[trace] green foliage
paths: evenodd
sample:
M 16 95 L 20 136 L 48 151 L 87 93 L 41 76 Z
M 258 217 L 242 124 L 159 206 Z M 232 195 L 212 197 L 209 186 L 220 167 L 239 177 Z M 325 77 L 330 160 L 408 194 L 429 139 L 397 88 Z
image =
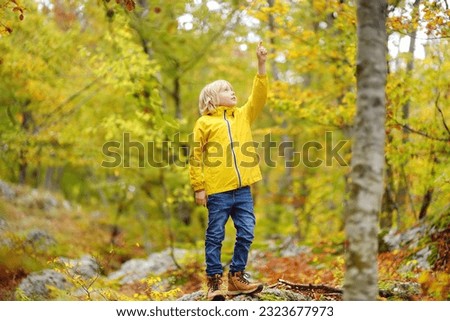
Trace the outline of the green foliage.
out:
M 13 32 L 13 28 L 11 26 L 11 21 L 15 21 L 17 19 L 20 21 L 24 20 L 24 11 L 27 9 L 17 0 L 2 0 L 0 3 L 0 36 L 9 34 Z
M 450 288 L 449 290 L 450 279 L 448 273 L 440 272 L 441 271 L 436 272 L 424 271 L 419 275 L 419 281 L 426 294 L 428 294 L 432 296 L 438 300 L 444 301 L 448 301 L 450 297 Z
M 138 281 L 133 284 L 135 291 L 129 294 L 121 290 L 120 280 L 109 280 L 98 275 L 91 278 L 85 278 L 73 272 L 73 266 L 65 262 L 53 262 L 55 265 L 54 270 L 64 275 L 70 285 L 70 289 L 59 289 L 55 287 L 49 287 L 50 291 L 50 299 L 55 300 L 71 300 L 94 301 L 159 301 L 172 299 L 180 293 L 178 288 L 166 291 L 157 285 L 162 281 L 160 277 L 150 277 Z
M 39 270 L 49 258 L 72 251 L 78 255 L 88 251 L 105 256 L 113 246 L 115 258 L 106 269 L 116 268 L 120 261 L 174 245 L 202 250 L 207 217 L 206 209 L 194 206 L 187 167 L 170 164 L 160 167 L 149 165 L 149 159 L 162 162 L 167 155 L 186 163 L 186 149 L 169 149 L 179 141 L 187 143 L 198 113 L 198 94 L 206 83 L 221 78 L 230 80 L 241 103 L 247 99 L 255 69 L 254 48 L 261 39 L 269 51 L 268 68 L 270 87 L 268 104 L 253 128 L 254 140 L 261 143 L 269 133 L 275 143 L 292 142 L 301 162 L 289 169 L 285 165 L 291 158 L 287 151 L 272 150 L 277 166 L 269 166 L 264 160 L 264 150 L 259 149 L 264 180 L 253 187 L 257 220 L 255 246 L 265 250 L 269 238 L 280 245 L 287 236 L 310 246 L 326 241 L 343 244 L 343 212 L 348 187 L 347 176 L 351 159 L 352 128 L 356 103 L 356 19 L 354 1 L 275 1 L 271 7 L 267 0 L 247 1 L 223 1 L 214 9 L 208 1 L 74 1 L 39 2 L 25 0 L 0 2 L 0 177 L 7 181 L 59 193 L 68 200 L 87 209 L 76 218 L 78 228 L 88 228 L 92 215 L 96 215 L 94 227 L 101 237 L 93 238 L 77 234 L 58 235 L 57 246 L 35 258 L 22 246 L 34 220 L 24 220 L 24 225 L 8 235 L 17 254 L 10 262 L 12 270 L 23 267 L 26 272 Z M 380 216 L 388 218 L 389 224 L 382 229 L 396 228 L 402 230 L 423 222 L 419 216 L 431 194 L 424 216 L 440 229 L 448 226 L 449 162 L 449 102 L 450 63 L 447 37 L 449 30 L 448 13 L 439 1 L 421 1 L 421 6 L 415 9 L 407 1 L 390 1 L 388 23 L 390 51 L 387 90 L 386 161 L 390 169 L 386 174 L 386 190 L 392 192 L 392 201 Z M 347 142 L 339 152 L 345 164 L 334 161 L 317 167 L 306 164 L 307 158 L 327 160 L 327 133 L 332 135 L 331 147 L 342 141 Z M 423 33 L 415 40 L 424 57 L 417 57 L 404 50 L 396 54 L 396 41 L 403 43 L 415 29 Z M 229 260 L 234 238 L 234 227 L 229 223 L 223 257 Z M 325 148 L 305 154 L 302 148 L 308 142 L 318 143 Z M 39 219 L 45 216 L 42 209 L 33 208 L 26 217 Z M 108 167 L 104 162 L 113 160 L 112 155 L 120 155 L 120 165 Z M 1 248 L 0 262 L 6 262 L 12 251 Z M 74 237 L 86 240 L 79 249 L 70 245 Z M 48 219 L 62 218 L 66 212 L 58 208 Z M 423 284 L 429 285 L 430 293 L 443 294 L 434 288 L 425 276 Z M 124 142 L 127 136 L 134 147 L 127 149 Z M 422 47 L 420 36 L 432 39 Z M 112 142 L 121 144 L 116 148 L 104 149 Z M 55 298 L 63 298 L 65 294 L 55 291 Z M 404 113 L 406 104 L 410 107 L 407 117 Z M 96 280 L 96 289 L 104 287 Z M 3 212 L 13 211 L 9 206 Z

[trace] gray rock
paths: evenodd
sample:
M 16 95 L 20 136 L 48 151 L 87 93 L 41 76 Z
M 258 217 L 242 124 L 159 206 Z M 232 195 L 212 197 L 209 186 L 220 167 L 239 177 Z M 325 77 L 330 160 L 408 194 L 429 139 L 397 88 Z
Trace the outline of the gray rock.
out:
M 124 263 L 119 270 L 112 273 L 107 277 L 110 279 L 120 279 L 120 284 L 129 284 L 145 278 L 150 275 L 159 275 L 169 270 L 177 268 L 170 255 L 170 252 L 167 248 L 167 250 L 149 255 L 146 259 L 132 259 Z M 174 254 L 175 258 L 178 260 L 184 257 L 187 253 L 187 251 L 182 249 L 175 249 Z
M 45 192 L 45 193 L 40 194 L 38 198 L 36 199 L 37 203 L 37 206 L 41 209 L 48 211 L 52 209 L 57 208 L 59 205 L 59 203 L 57 199 L 49 192 Z
M 8 249 L 13 249 L 15 245 L 13 240 L 11 238 L 7 237 L 0 236 L 0 247 L 2 247 Z
M 92 256 L 86 255 L 80 259 L 76 260 L 77 259 L 71 259 L 62 257 L 57 259 L 56 262 L 62 264 L 67 268 L 70 275 L 77 275 L 86 280 L 99 276 L 100 267 L 96 260 Z
M 31 192 L 23 194 L 18 196 L 15 201 L 17 205 L 22 206 L 27 208 L 31 208 L 35 207 L 36 203 L 35 198 L 36 200 L 37 194 L 38 194 L 36 190 L 32 190 Z
M 0 180 L 0 196 L 2 196 L 6 199 L 8 200 L 12 200 L 16 195 L 15 191 L 6 183 L 4 181 Z
M 401 244 L 402 237 L 401 234 L 397 233 L 397 230 L 395 229 L 391 229 L 383 238 L 383 240 L 386 244 L 387 245 L 389 250 L 391 251 L 400 248 Z
M 29 208 L 38 208 L 47 211 L 49 211 L 56 208 L 60 205 L 57 199 L 49 192 L 41 192 L 35 189 L 34 189 L 29 192 L 16 198 L 16 202 L 18 205 L 23 206 Z
M 398 297 L 404 299 L 410 299 L 412 295 L 413 296 L 422 294 L 421 293 L 421 288 L 420 284 L 412 282 L 395 282 L 384 286 L 384 289 L 380 290 L 384 295 L 386 297 L 391 297 L 393 296 Z
M 397 229 L 393 228 L 387 234 L 383 236 L 383 240 L 388 246 L 390 251 L 401 248 L 407 246 L 411 249 L 417 248 L 419 242 L 424 236 L 428 234 L 432 234 L 433 229 L 426 225 L 421 225 L 416 227 L 409 229 L 402 233 L 398 233 Z
M 432 249 L 428 246 L 418 251 L 413 255 L 411 260 L 409 260 L 404 264 L 400 267 L 398 271 L 401 273 L 407 273 L 417 269 L 417 268 L 426 270 L 430 270 L 431 269 L 431 265 L 428 260 L 432 254 Z
M 432 249 L 428 246 L 417 251 L 417 248 L 421 239 L 427 235 L 432 235 L 435 231 L 434 227 L 425 224 L 409 229 L 403 233 L 398 233 L 396 229 L 391 230 L 382 238 L 390 251 L 397 249 L 406 248 L 416 251 L 410 260 L 409 260 L 399 268 L 399 273 L 408 273 L 418 268 L 427 270 L 431 269 L 431 265 L 429 261 L 430 257 L 432 254 Z
M 9 226 L 5 218 L 0 217 L 0 234 L 1 234 L 9 229 Z
M 280 256 L 283 257 L 293 257 L 297 256 L 301 254 L 307 254 L 311 253 L 311 248 L 307 246 L 298 246 L 297 244 L 293 243 L 289 243 L 288 246 L 280 251 Z
M 12 241 L 8 232 L 9 230 L 9 225 L 5 219 L 0 217 L 0 247 L 4 247 L 7 248 L 12 249 L 14 245 L 14 242 Z
M 397 293 L 403 295 L 411 294 L 418 295 L 421 293 L 421 288 L 420 284 L 411 282 L 410 283 L 406 282 L 398 282 L 392 289 L 392 291 Z
M 429 262 L 429 259 L 432 254 L 432 249 L 428 246 L 418 251 L 415 255 L 416 260 L 417 262 L 417 266 L 420 268 L 427 270 L 431 269 L 431 266 Z
M 414 227 L 406 231 L 402 234 L 401 243 L 404 245 L 408 245 L 410 249 L 411 248 L 414 248 L 418 246 L 418 243 L 420 239 L 424 236 L 428 228 L 428 226 L 424 225 L 419 225 L 421 226 Z
M 309 299 L 301 294 L 288 290 L 275 289 L 271 288 L 265 288 L 260 294 L 254 295 L 239 295 L 234 297 L 229 300 L 233 301 L 306 301 Z
M 281 235 L 277 235 L 275 239 L 267 240 L 268 250 L 274 253 L 279 253 L 280 256 L 285 257 L 293 257 L 297 256 L 301 254 L 308 254 L 312 251 L 310 247 L 306 246 L 298 246 L 299 242 L 297 238 L 291 236 L 287 237 Z M 280 239 L 284 241 L 280 244 L 276 243 L 276 239 Z
M 48 286 L 52 286 L 62 290 L 68 288 L 69 284 L 66 279 L 64 275 L 60 273 L 53 270 L 42 270 L 44 271 L 32 273 L 21 282 L 16 293 L 16 298 L 21 297 L 17 292 L 18 290 L 22 293 L 28 298 L 32 300 L 45 300 L 49 298 L 50 290 L 49 292 Z
M 292 291 L 269 288 L 265 288 L 261 293 L 254 295 L 240 295 L 228 298 L 227 301 L 306 301 L 310 299 L 301 294 Z M 201 301 L 205 300 L 206 294 L 204 291 L 198 291 L 193 293 L 187 294 L 178 299 L 177 301 Z
M 198 291 L 191 293 L 183 296 L 176 300 L 179 301 L 200 301 L 205 300 L 205 292 L 203 291 Z
M 37 250 L 44 251 L 53 246 L 56 245 L 56 240 L 50 235 L 45 231 L 39 230 L 38 229 L 30 231 L 26 237 L 25 242 L 26 244 L 31 246 L 35 249 Z
M 71 211 L 73 210 L 73 208 L 71 204 L 68 200 L 63 200 L 61 206 L 62 204 L 62 208 L 66 210 Z

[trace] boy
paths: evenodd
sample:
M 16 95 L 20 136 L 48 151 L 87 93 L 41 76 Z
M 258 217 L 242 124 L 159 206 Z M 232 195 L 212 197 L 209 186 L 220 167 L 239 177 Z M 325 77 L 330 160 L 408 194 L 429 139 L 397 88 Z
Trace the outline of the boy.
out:
M 267 51 L 260 42 L 256 51 L 258 62 L 258 73 L 254 78 L 252 92 L 247 102 L 240 108 L 236 108 L 237 100 L 232 87 L 227 81 L 219 80 L 211 83 L 204 87 L 199 96 L 199 109 L 202 116 L 197 121 L 193 130 L 195 144 L 190 159 L 190 174 L 191 184 L 195 192 L 196 204 L 208 207 L 208 224 L 205 243 L 206 271 L 208 280 L 207 300 L 224 300 L 225 297 L 221 289 L 223 269 L 221 262 L 221 249 L 225 234 L 225 225 L 230 215 L 236 229 L 236 240 L 228 280 L 228 295 L 237 295 L 242 293 L 251 294 L 260 292 L 263 288 L 262 284 L 250 282 L 244 270 L 247 264 L 249 249 L 254 237 L 255 216 L 253 210 L 253 202 L 250 185 L 262 178 L 257 159 L 251 132 L 251 125 L 266 103 L 267 93 L 267 80 L 265 64 L 267 55 Z

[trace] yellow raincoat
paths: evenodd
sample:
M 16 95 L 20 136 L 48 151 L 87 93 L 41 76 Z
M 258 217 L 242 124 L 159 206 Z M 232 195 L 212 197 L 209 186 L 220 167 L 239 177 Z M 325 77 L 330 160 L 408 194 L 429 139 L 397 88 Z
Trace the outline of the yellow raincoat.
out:
M 256 152 L 251 132 L 251 125 L 265 105 L 267 96 L 267 75 L 256 75 L 253 82 L 252 92 L 247 102 L 241 108 L 219 106 L 213 113 L 201 116 L 196 122 L 193 133 L 194 137 L 194 144 L 190 158 L 190 181 L 195 192 L 204 189 L 208 195 L 227 191 L 250 185 L 262 179 L 259 164 L 259 158 Z

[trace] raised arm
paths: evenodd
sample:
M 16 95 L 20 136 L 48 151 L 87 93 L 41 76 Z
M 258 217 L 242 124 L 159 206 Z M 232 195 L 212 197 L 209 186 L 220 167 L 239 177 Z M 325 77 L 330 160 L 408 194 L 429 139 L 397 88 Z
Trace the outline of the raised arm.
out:
M 248 100 L 243 108 L 251 124 L 254 121 L 261 111 L 264 106 L 266 102 L 267 96 L 267 83 L 266 66 L 267 52 L 266 48 L 262 45 L 261 41 L 258 46 L 256 51 L 256 55 L 258 60 L 258 73 L 254 79 L 253 83 L 252 92 Z
M 267 50 L 262 44 L 262 42 L 261 41 L 258 45 L 256 53 L 258 61 L 258 75 L 265 75 L 266 73 L 266 64 L 267 54 Z

